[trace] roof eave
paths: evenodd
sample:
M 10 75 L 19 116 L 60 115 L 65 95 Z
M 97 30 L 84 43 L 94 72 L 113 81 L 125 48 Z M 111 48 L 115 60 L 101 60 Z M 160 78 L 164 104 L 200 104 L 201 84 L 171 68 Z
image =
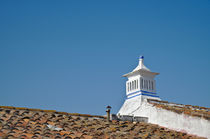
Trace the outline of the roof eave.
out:
M 133 74 L 137 72 L 144 72 L 149 73 L 153 75 L 159 75 L 161 73 L 153 72 L 149 71 L 140 69 L 141 70 L 133 71 L 123 75 L 123 77 L 126 77 Z

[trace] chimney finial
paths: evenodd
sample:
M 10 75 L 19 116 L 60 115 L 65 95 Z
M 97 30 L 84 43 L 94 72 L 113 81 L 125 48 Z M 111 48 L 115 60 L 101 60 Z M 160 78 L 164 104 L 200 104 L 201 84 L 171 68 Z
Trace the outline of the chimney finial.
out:
M 142 55 L 138 58 L 140 59 L 144 59 L 144 56 Z

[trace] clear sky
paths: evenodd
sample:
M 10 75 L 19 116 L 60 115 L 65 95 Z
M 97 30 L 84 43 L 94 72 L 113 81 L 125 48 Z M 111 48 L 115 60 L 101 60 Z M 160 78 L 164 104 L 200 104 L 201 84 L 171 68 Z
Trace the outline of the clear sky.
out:
M 60 111 L 104 115 L 106 106 L 111 104 L 113 113 L 117 113 L 126 98 L 125 93 L 125 85 L 126 79 L 122 75 L 131 71 L 137 66 L 139 56 L 144 54 L 145 60 L 145 65 L 153 71 L 161 73 L 157 78 L 157 92 L 161 99 L 172 102 L 210 107 L 210 0 L 134 0 L 130 1 L 126 0 L 93 0 L 85 1 L 77 0 L 73 1 L 67 0 L 60 1 L 48 0 L 32 1 L 24 0 L 18 1 L 0 0 L 0 105 L 35 108 L 46 109 L 52 109 Z

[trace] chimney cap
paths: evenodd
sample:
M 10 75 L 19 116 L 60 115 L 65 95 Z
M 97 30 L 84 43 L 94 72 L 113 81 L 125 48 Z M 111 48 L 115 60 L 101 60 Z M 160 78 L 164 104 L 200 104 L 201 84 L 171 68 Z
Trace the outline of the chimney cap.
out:
M 110 109 L 112 107 L 110 106 L 105 107 Z

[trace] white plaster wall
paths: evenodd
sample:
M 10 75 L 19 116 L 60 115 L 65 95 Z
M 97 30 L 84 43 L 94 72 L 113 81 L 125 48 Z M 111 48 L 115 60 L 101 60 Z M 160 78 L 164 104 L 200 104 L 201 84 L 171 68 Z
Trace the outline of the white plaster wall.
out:
M 141 96 L 142 98 L 141 94 L 140 96 L 135 97 L 131 99 L 126 99 L 126 100 L 121 108 L 118 113 L 118 114 L 123 115 L 133 115 L 134 111 L 138 109 L 139 107 L 140 109 L 141 103 Z
M 156 92 L 156 87 L 155 83 L 156 85 L 154 78 L 154 76 L 144 76 L 136 74 L 133 75 L 128 77 L 128 80 L 126 82 L 126 95 L 127 95 L 134 92 L 142 90 L 152 92 Z M 152 89 L 148 89 L 144 88 L 140 89 L 140 77 L 141 77 L 145 80 L 150 81 L 148 80 L 153 81 L 153 91 Z M 128 92 L 128 88 L 127 83 L 134 81 L 134 80 L 138 80 L 138 88 L 137 89 L 133 89 L 133 90 Z
M 140 76 L 138 75 L 134 76 L 129 77 L 127 81 L 126 82 L 126 95 L 127 95 L 133 92 L 140 91 L 140 79 L 139 81 Z M 127 89 L 127 83 L 135 80 L 138 80 L 138 88 L 137 89 L 133 89 L 133 90 L 128 92 Z
M 210 121 L 206 120 L 202 118 L 194 117 L 183 114 L 179 114 L 174 112 L 159 108 L 156 107 L 151 104 L 150 104 L 145 101 L 141 101 L 141 96 L 128 100 L 126 100 L 122 107 L 118 113 L 118 114 L 123 115 L 128 115 L 137 116 L 148 117 L 149 123 L 157 124 L 164 127 L 175 130 L 185 132 L 203 137 L 206 137 L 210 139 Z

